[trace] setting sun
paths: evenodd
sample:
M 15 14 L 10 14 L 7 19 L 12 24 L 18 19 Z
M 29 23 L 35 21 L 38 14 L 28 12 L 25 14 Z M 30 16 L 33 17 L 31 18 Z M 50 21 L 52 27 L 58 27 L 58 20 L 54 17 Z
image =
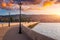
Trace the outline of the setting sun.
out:
M 53 14 L 60 15 L 60 4 L 53 4 L 53 5 L 44 9 L 46 11 L 51 14 Z
M 43 4 L 44 8 L 46 6 L 51 6 L 52 4 L 52 2 L 44 2 L 44 6 Z

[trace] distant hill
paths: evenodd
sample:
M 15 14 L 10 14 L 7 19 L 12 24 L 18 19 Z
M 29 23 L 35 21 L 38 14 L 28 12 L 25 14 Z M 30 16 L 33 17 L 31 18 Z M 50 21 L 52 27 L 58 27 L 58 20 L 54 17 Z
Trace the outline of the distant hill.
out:
M 21 20 L 29 21 L 33 21 L 46 22 L 60 22 L 60 16 L 54 15 L 29 15 L 21 14 Z M 15 21 L 15 19 L 19 20 L 19 15 L 10 15 Z M 7 15 L 3 16 L 0 16 L 0 19 L 9 18 L 9 16 Z

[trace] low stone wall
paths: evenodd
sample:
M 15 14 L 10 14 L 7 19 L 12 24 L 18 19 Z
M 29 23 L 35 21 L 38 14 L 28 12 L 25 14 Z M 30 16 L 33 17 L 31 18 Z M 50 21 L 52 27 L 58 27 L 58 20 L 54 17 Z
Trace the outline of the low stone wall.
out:
M 23 32 L 27 35 L 34 40 L 55 40 L 51 38 L 44 35 L 38 33 L 32 30 L 27 27 L 24 27 L 22 24 L 22 32 Z
M 23 22 L 20 24 L 22 24 L 26 27 L 30 26 L 28 25 L 32 25 L 39 22 Z
M 35 23 L 38 23 L 36 22 L 28 22 L 30 23 L 26 22 L 21 22 L 21 24 L 22 24 L 27 27 L 27 26 L 31 25 Z M 9 26 L 9 23 L 0 23 L 0 27 L 4 27 Z M 12 22 L 14 23 L 10 23 L 10 26 L 19 25 L 19 22 Z
M 0 27 L 8 27 L 9 25 L 9 23 L 0 23 Z M 10 23 L 10 26 L 19 25 L 19 23 Z

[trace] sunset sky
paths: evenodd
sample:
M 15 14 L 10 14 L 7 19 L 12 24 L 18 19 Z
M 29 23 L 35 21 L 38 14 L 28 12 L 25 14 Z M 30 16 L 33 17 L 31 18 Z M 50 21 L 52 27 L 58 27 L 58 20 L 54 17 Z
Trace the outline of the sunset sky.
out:
M 20 0 L 25 2 L 23 3 L 24 5 L 20 6 L 22 7 L 21 14 L 38 14 L 36 15 L 43 14 L 56 14 L 60 15 L 60 3 L 55 4 L 55 1 L 58 1 L 56 0 L 52 1 L 54 3 L 50 4 L 51 3 L 44 4 L 45 1 L 47 1 L 49 0 L 41 0 L 43 1 L 39 0 L 32 0 L 34 1 L 30 0 Z M 8 12 L 12 13 L 11 14 L 11 15 L 14 14 L 19 14 L 19 9 L 18 9 L 19 7 L 17 3 L 16 5 L 16 3 L 20 2 L 16 0 L 15 1 L 13 6 L 14 10 L 11 8 L 13 10 L 0 9 L 0 15 L 8 15 Z M 29 5 L 31 4 L 27 5 L 26 4 L 28 3 L 29 3 L 29 2 L 33 4 Z M 8 2 L 10 0 L 5 0 L 5 2 Z M 25 5 L 24 3 L 26 2 L 27 2 Z M 59 2 L 60 0 L 58 0 Z M 17 8 L 18 10 L 16 10 Z M 35 5 L 34 6 L 34 4 L 35 4 Z M 44 5 L 45 5 L 45 6 L 44 7 Z M 8 7 L 8 9 L 9 9 L 9 8 Z M 16 9 L 15 10 L 15 8 L 16 8 Z M 49 1 L 49 2 L 50 2 L 50 1 Z

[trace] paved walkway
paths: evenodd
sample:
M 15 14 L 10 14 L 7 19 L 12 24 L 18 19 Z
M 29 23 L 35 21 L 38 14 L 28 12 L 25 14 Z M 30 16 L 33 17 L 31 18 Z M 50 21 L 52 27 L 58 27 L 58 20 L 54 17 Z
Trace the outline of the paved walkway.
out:
M 11 28 L 7 27 L 3 28 L 5 27 L 1 28 L 0 29 L 0 40 L 33 40 L 31 39 L 26 35 L 24 33 L 20 34 L 18 34 L 18 31 L 19 27 L 9 27 Z

